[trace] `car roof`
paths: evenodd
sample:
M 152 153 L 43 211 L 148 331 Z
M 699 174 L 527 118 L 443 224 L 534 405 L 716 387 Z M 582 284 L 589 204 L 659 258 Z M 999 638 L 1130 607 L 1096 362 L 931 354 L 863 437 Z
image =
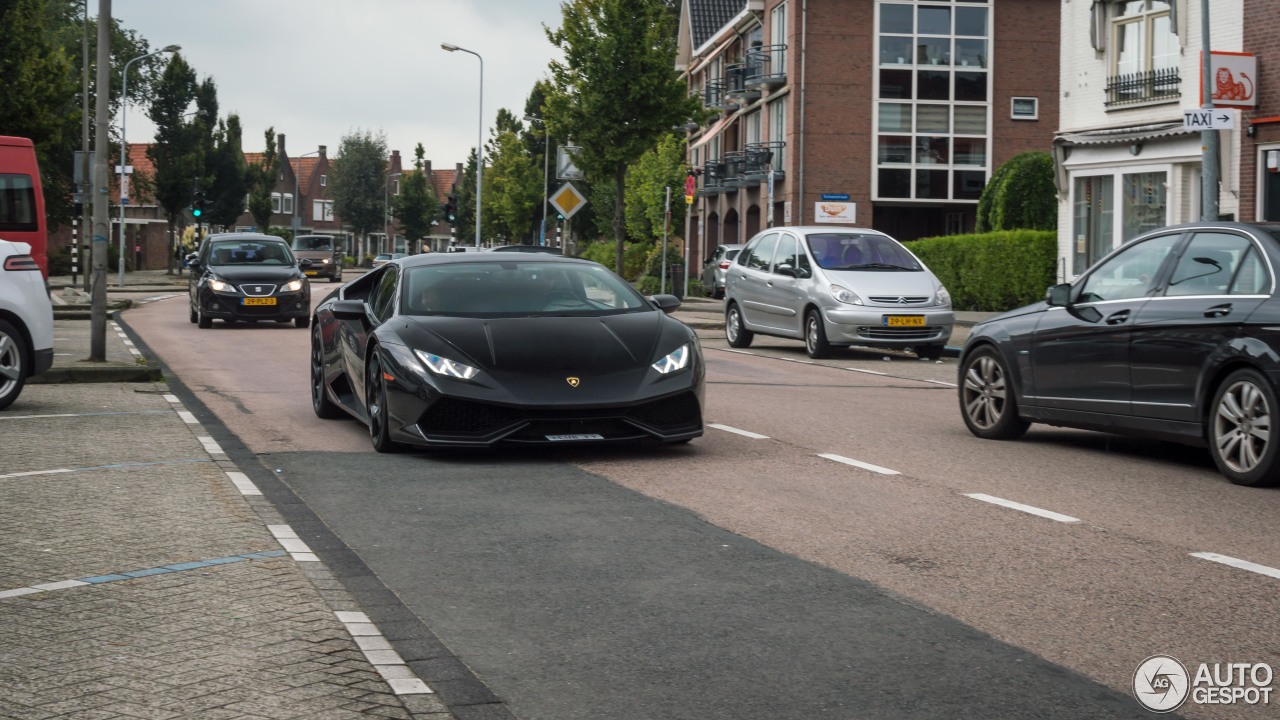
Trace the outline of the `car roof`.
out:
M 260 233 L 237 232 L 231 233 L 219 233 L 208 235 L 205 239 L 206 241 L 225 240 L 251 240 L 255 241 L 270 240 L 281 242 L 287 242 L 282 238 L 275 235 L 271 235 Z
M 561 263 L 594 265 L 599 264 L 585 259 L 547 253 L 505 253 L 428 253 L 404 257 L 394 261 L 404 267 L 413 267 L 429 265 L 461 263 Z

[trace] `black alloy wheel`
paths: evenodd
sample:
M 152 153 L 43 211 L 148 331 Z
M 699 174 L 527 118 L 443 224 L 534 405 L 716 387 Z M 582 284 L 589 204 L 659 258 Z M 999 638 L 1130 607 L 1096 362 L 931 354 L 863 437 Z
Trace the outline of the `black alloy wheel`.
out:
M 725 331 L 728 344 L 734 348 L 745 348 L 750 346 L 754 338 L 754 333 L 744 328 L 740 309 L 736 303 L 730 303 L 726 311 L 726 324 Z
M 396 452 L 402 448 L 401 444 L 390 439 L 389 428 L 389 418 L 387 402 L 386 383 L 376 347 L 371 352 L 367 366 L 366 397 L 366 411 L 371 441 L 375 450 L 380 453 L 389 453 Z
M 961 382 L 959 390 L 960 406 L 964 422 L 972 434 L 985 439 L 1016 439 L 1025 433 L 1031 423 L 1019 418 L 1014 392 L 1007 368 L 997 350 L 990 346 L 981 346 L 965 357 L 961 369 Z
M 319 326 L 315 326 L 311 338 L 311 353 L 310 364 L 311 386 L 311 395 L 313 410 L 317 417 L 324 419 L 335 419 L 343 416 L 343 411 L 328 397 L 324 374 L 323 351 Z
M 1234 484 L 1257 487 L 1280 484 L 1280 465 L 1277 461 L 1279 443 L 1272 442 L 1273 420 L 1279 407 L 1276 394 L 1264 375 L 1252 368 L 1235 371 L 1224 380 L 1216 392 L 1211 406 L 1208 427 L 1211 454 L 1220 472 Z
M 810 358 L 819 359 L 830 357 L 833 348 L 828 341 L 825 331 L 825 326 L 819 311 L 815 308 L 808 311 L 805 322 L 805 338 L 806 352 Z

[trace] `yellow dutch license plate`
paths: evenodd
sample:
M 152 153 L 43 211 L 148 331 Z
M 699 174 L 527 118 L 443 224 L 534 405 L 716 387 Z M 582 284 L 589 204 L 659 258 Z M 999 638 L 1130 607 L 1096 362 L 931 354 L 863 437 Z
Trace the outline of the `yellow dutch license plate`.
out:
M 305 275 L 309 277 L 318 275 L 318 271 L 305 271 Z
M 884 323 L 886 327 L 925 327 L 926 324 L 924 316 L 884 316 Z
M 273 306 L 277 304 L 277 299 L 273 297 L 264 297 L 258 298 L 250 297 L 242 298 L 242 305 L 247 306 Z

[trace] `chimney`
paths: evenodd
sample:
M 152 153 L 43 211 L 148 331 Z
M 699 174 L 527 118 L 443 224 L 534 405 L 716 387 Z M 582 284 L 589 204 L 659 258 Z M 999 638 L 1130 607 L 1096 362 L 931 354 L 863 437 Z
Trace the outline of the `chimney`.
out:
M 326 157 L 326 153 L 327 147 L 324 145 L 319 145 L 318 147 L 319 153 L 319 157 L 323 158 Z
M 285 134 L 281 133 L 277 135 L 277 155 L 280 157 L 287 157 L 285 139 Z
M 393 150 L 389 162 L 388 172 L 391 174 L 397 173 L 402 171 L 400 154 L 398 150 Z

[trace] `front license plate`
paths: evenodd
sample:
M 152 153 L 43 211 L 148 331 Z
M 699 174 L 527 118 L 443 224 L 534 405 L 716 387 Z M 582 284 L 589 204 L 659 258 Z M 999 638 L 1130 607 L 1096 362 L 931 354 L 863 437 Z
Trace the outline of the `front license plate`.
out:
M 273 306 L 277 304 L 277 299 L 274 297 L 264 297 L 260 298 L 250 297 L 242 298 L 242 305 L 247 306 Z
M 586 433 L 584 434 L 569 434 L 547 435 L 546 438 L 550 441 L 571 441 L 594 440 L 603 440 L 603 435 L 592 433 Z
M 925 316 L 884 316 L 883 320 L 886 327 L 926 327 Z
M 315 276 L 318 275 L 318 271 L 305 271 L 305 275 L 309 277 Z

